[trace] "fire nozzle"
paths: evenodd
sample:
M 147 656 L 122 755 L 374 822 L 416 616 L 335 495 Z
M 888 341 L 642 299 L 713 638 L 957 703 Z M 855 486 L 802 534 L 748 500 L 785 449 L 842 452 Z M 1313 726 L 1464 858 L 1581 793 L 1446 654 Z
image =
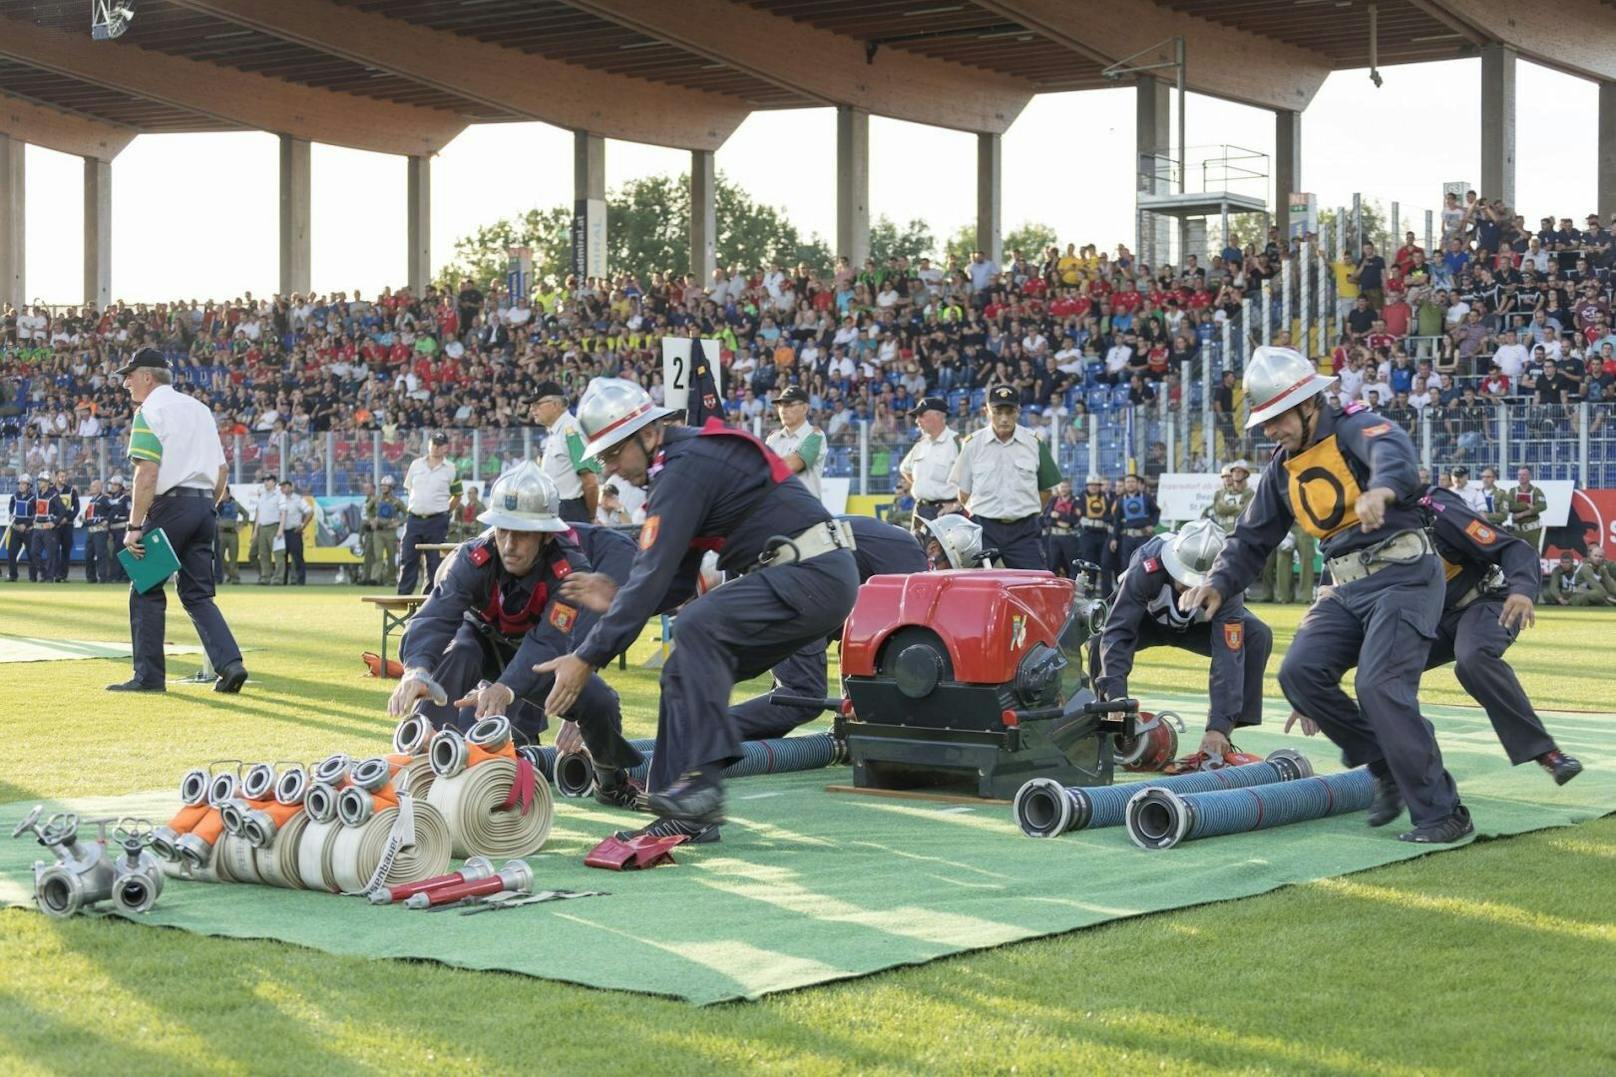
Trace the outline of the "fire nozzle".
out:
M 453 903 L 472 897 L 489 895 L 506 891 L 514 893 L 530 893 L 534 880 L 531 868 L 524 860 L 508 860 L 497 874 L 487 879 L 452 884 L 416 894 L 406 899 L 407 908 L 424 909 Z
M 415 895 L 462 883 L 478 881 L 494 877 L 496 873 L 492 863 L 487 857 L 475 856 L 466 860 L 460 871 L 437 876 L 415 882 L 381 888 L 368 895 L 372 904 L 387 904 L 404 901 Z

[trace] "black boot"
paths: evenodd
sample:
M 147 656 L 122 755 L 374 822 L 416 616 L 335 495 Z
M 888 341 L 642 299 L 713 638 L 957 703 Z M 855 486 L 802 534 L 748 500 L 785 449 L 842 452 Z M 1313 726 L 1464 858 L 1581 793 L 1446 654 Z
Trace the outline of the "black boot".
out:
M 1474 829 L 1468 809 L 1461 804 L 1457 806 L 1451 815 L 1435 823 L 1420 826 L 1409 832 L 1399 835 L 1400 840 L 1420 844 L 1450 844 L 1474 833 Z
M 710 767 L 685 773 L 667 789 L 648 795 L 648 806 L 653 813 L 673 819 L 696 824 L 720 824 L 725 821 L 724 806 L 725 799 L 722 785 L 717 776 L 720 768 Z
M 1539 756 L 1536 760 L 1541 767 L 1552 776 L 1557 785 L 1564 785 L 1582 772 L 1583 767 L 1579 760 L 1567 755 L 1558 749 L 1554 749 Z
M 1376 776 L 1376 788 L 1371 804 L 1368 809 L 1368 826 L 1373 827 L 1381 827 L 1396 819 L 1403 811 L 1404 803 L 1395 781 L 1390 774 Z
M 231 694 L 238 693 L 248 678 L 248 672 L 240 660 L 227 664 L 219 673 L 218 679 L 213 686 L 213 691 Z

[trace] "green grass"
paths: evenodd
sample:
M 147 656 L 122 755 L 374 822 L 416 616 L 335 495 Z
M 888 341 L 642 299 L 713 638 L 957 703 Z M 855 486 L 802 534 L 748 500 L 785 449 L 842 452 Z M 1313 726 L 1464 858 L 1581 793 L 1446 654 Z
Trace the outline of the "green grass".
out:
M 221 940 L 109 921 L 51 922 L 27 910 L 0 911 L 0 1072 L 254 1073 L 616 1071 L 988 1072 L 1605 1073 L 1616 1071 L 1616 935 L 1610 903 L 1616 888 L 1616 817 L 1232 902 L 1158 915 L 762 1000 L 697 1010 L 681 1003 L 420 963 L 339 958 L 271 942 Z M 385 688 L 364 677 L 358 652 L 376 647 L 377 614 L 348 591 L 322 587 L 298 594 L 229 589 L 223 604 L 245 647 L 255 680 L 239 698 L 180 688 L 158 697 L 108 697 L 101 687 L 128 674 L 111 660 L 0 665 L 0 697 L 9 701 L 0 801 L 129 791 L 166 785 L 198 760 L 312 758 L 333 750 L 368 751 L 386 743 Z M 1528 690 L 1542 707 L 1615 710 L 1605 666 L 1616 615 L 1555 609 L 1511 652 Z M 0 586 L 0 627 L 21 634 L 83 639 L 121 639 L 127 630 L 123 592 L 113 588 Z M 1142 654 L 1134 689 L 1200 690 L 1205 671 L 1158 650 Z M 649 733 L 656 703 L 654 673 L 613 671 L 633 732 Z M 1432 702 L 1466 702 L 1450 672 L 1429 677 L 1423 695 Z M 1282 652 L 1300 610 L 1266 607 Z M 175 603 L 170 639 L 193 641 Z M 170 674 L 189 672 L 195 660 L 176 658 Z

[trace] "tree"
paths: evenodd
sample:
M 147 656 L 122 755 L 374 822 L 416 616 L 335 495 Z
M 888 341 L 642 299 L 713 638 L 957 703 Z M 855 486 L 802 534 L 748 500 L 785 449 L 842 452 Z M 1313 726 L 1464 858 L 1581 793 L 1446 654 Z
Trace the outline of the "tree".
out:
M 653 176 L 633 180 L 608 193 L 607 203 L 608 266 L 613 273 L 631 272 L 645 283 L 653 272 L 685 274 L 689 266 L 689 177 Z M 455 242 L 453 260 L 439 272 L 440 283 L 455 284 L 466 275 L 479 282 L 504 277 L 508 246 L 532 247 L 535 278 L 561 280 L 572 271 L 571 210 L 564 205 L 545 210 L 531 210 L 515 219 L 500 219 Z M 805 239 L 780 209 L 759 203 L 719 173 L 715 194 L 718 263 L 750 269 L 777 261 L 788 268 L 802 262 L 821 272 L 828 272 L 832 261 L 829 248 L 816 234 Z
M 1002 238 L 1007 257 L 1011 251 L 1021 250 L 1029 262 L 1036 264 L 1041 262 L 1049 247 L 1058 244 L 1058 235 L 1053 227 L 1041 222 L 1028 221 Z
M 926 222 L 920 219 L 912 219 L 901 228 L 884 214 L 879 216 L 870 229 L 869 242 L 870 257 L 880 264 L 884 264 L 889 257 L 906 257 L 912 260 L 924 256 L 929 256 L 934 252 L 935 238 Z
M 944 260 L 953 260 L 963 265 L 969 261 L 972 253 L 976 249 L 976 230 L 974 224 L 968 223 L 959 226 L 944 244 Z
M 1346 207 L 1346 226 L 1349 256 L 1356 257 L 1360 250 L 1363 238 L 1374 242 L 1380 252 L 1388 257 L 1402 239 L 1391 235 L 1388 210 L 1378 201 L 1363 199 L 1360 205 L 1360 216 L 1362 239 L 1355 239 L 1353 231 L 1352 211 L 1350 205 Z M 1321 208 L 1318 213 L 1321 244 L 1327 244 L 1328 252 L 1333 256 L 1340 246 L 1335 230 L 1336 208 Z

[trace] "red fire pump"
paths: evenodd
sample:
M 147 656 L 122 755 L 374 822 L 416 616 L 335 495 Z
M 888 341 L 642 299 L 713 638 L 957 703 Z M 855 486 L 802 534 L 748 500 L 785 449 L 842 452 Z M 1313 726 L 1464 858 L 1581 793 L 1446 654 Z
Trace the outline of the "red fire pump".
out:
M 842 634 L 841 667 L 849 712 L 843 725 L 858 787 L 889 789 L 964 787 L 979 796 L 1008 798 L 1030 778 L 1047 777 L 1066 785 L 1107 785 L 1113 780 L 1113 737 L 1134 737 L 1137 700 L 1097 701 L 1087 678 L 1086 645 L 1103 627 L 1107 606 L 1081 582 L 1030 571 L 960 570 L 873 577 L 863 586 Z

